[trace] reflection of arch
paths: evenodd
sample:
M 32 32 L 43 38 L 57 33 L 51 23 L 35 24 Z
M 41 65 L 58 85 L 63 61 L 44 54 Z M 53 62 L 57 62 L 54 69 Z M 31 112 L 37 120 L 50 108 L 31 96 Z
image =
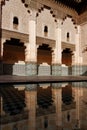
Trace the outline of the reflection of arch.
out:
M 65 48 L 62 53 L 62 64 L 64 64 L 68 66 L 71 66 L 72 64 L 72 50 L 71 52 L 70 48 Z
M 51 87 L 49 86 L 45 88 L 44 89 L 44 84 L 43 87 L 38 86 L 37 89 L 37 103 L 39 108 L 47 109 L 48 108 L 53 105 L 52 91 Z M 45 119 L 47 119 L 46 117 Z
M 72 86 L 70 85 L 66 85 L 66 86 L 62 88 L 62 99 L 63 103 L 65 103 L 67 105 L 71 104 L 73 100 L 72 93 Z
M 39 64 L 43 64 L 41 63 L 45 62 L 49 64 L 51 64 L 52 60 L 52 53 L 51 46 L 50 48 L 48 44 L 43 44 L 41 45 L 40 45 L 37 51 L 37 63 Z

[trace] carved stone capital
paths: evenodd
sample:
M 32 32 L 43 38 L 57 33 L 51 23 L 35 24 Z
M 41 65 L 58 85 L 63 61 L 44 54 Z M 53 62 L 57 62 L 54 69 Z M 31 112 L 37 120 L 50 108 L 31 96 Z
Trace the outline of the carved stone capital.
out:
M 32 20 L 36 21 L 36 13 L 38 13 L 34 10 L 31 10 L 29 17 L 30 20 Z
M 62 19 L 57 19 L 56 28 L 60 28 L 61 30 Z

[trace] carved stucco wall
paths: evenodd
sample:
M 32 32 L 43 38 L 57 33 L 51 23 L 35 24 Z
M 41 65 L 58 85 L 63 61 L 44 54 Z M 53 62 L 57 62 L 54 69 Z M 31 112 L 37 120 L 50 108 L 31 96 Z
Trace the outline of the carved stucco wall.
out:
M 40 14 L 39 12 L 39 16 L 37 18 L 37 36 L 44 37 L 44 26 L 48 26 L 48 34 L 47 38 L 51 39 L 55 39 L 55 33 L 56 23 L 54 22 L 54 18 L 53 18 L 51 13 L 50 15 L 50 10 L 44 9 Z
M 5 29 L 19 32 L 24 33 L 28 33 L 29 27 L 28 29 L 29 25 L 29 14 L 27 13 L 27 9 L 25 8 L 23 2 L 22 4 L 21 0 L 9 0 L 11 1 L 6 1 L 6 4 L 3 6 L 2 11 L 2 28 Z M 56 24 L 55 19 L 50 12 L 50 10 L 44 8 L 44 9 L 40 14 L 39 12 L 39 16 L 37 18 L 36 24 L 37 32 L 37 36 L 42 37 L 44 37 L 44 27 L 45 25 L 48 26 L 48 34 L 47 38 L 52 39 L 56 40 L 55 39 L 55 34 Z M 67 18 L 63 23 L 62 27 L 61 25 L 62 33 L 62 41 L 66 42 L 66 33 L 69 32 L 70 34 L 70 39 L 69 43 L 71 43 L 75 44 L 75 35 L 76 31 L 75 29 L 71 18 Z M 13 29 L 13 18 L 14 16 L 18 17 L 19 21 L 18 30 Z
M 83 23 L 85 24 L 81 25 L 81 48 L 83 60 L 83 64 L 86 65 L 87 65 L 87 23 Z
M 67 17 L 63 23 L 62 28 L 62 41 L 67 42 L 67 32 L 69 32 L 70 36 L 69 44 L 70 43 L 75 44 L 75 38 L 76 30 L 74 25 L 73 24 L 72 19 Z
M 8 2 L 7 0 L 5 4 L 2 8 L 2 28 L 5 29 L 19 32 L 24 33 L 28 33 L 28 29 L 29 19 L 29 14 L 27 12 L 26 7 L 25 9 L 23 2 L 22 4 L 21 0 L 9 0 Z M 13 29 L 13 18 L 14 16 L 18 17 L 19 22 L 18 29 L 18 30 Z

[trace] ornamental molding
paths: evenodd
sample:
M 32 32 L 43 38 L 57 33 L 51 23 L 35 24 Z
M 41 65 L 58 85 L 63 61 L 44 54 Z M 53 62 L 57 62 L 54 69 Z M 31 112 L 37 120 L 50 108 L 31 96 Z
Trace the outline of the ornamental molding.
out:
M 44 1 L 40 0 L 20 0 L 24 5 L 26 9 L 27 7 L 27 11 L 31 16 L 31 11 L 35 10 L 36 12 L 36 18 L 39 14 L 40 13 L 45 9 L 43 8 L 47 8 L 51 11 L 50 12 L 54 18 L 54 20 L 56 23 L 58 18 L 59 18 L 63 20 L 67 15 L 70 16 L 72 16 L 73 21 L 77 21 L 77 19 L 78 15 L 76 11 L 65 6 L 66 5 L 62 5 L 59 3 L 54 2 L 56 1 L 50 0 L 51 1 L 47 0 L 42 0 Z M 11 1 L 9 0 L 0 0 L 3 6 L 4 4 L 5 6 L 6 1 Z
M 79 16 L 78 21 L 78 23 L 79 25 L 84 24 L 87 22 L 87 11 L 85 12 Z
M 4 29 L 2 29 L 2 38 L 8 39 L 13 38 L 20 39 L 21 42 L 28 43 L 29 41 L 29 34 L 26 34 L 18 32 L 8 30 Z
M 75 45 L 76 44 L 67 43 L 62 41 L 62 48 L 63 50 L 67 48 L 69 48 L 71 51 L 75 51 L 76 50 Z
M 50 48 L 51 46 L 51 48 L 55 47 L 55 45 L 56 41 L 51 39 L 40 37 L 38 37 L 37 35 L 36 40 L 37 45 L 48 44 Z

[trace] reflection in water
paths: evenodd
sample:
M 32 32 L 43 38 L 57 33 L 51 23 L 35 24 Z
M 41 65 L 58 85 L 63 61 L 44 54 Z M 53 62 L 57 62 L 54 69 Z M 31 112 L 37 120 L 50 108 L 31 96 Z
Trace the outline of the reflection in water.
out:
M 4 85 L 0 86 L 0 116 L 1 126 L 1 130 L 87 130 L 87 86 L 86 82 L 76 82 L 74 83 L 63 83 L 43 84 L 37 84 L 17 85 Z

